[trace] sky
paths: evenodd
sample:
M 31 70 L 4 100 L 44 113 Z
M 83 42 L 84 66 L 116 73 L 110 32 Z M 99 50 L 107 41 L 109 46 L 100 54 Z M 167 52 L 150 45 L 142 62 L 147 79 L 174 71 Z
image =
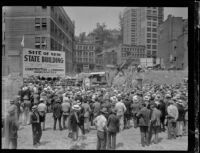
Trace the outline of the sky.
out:
M 65 10 L 68 15 L 71 19 L 71 20 L 75 21 L 75 35 L 77 36 L 82 32 L 86 32 L 86 34 L 87 34 L 96 28 L 96 24 L 97 22 L 101 23 L 105 22 L 105 25 L 106 23 L 108 29 L 119 29 L 119 13 L 123 11 L 125 7 L 64 7 Z M 188 18 L 188 10 L 185 6 L 185 8 L 181 7 L 177 8 L 173 7 L 165 7 L 164 10 L 164 20 L 166 20 L 168 15 L 171 14 L 176 17 L 183 17 L 184 19 Z

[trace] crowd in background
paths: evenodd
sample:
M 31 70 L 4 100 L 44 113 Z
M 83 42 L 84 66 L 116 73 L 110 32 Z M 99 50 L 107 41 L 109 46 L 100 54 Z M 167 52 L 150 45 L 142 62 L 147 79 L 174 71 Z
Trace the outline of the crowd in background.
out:
M 151 83 L 143 85 L 142 89 L 135 88 L 128 91 L 123 91 L 112 88 L 106 88 L 98 87 L 86 90 L 81 87 L 70 86 L 65 88 L 61 86 L 57 86 L 56 80 L 52 81 L 43 81 L 33 78 L 24 83 L 15 99 L 10 101 L 10 105 L 8 109 L 4 127 L 7 127 L 7 149 L 10 143 L 12 149 L 17 149 L 17 132 L 19 128 L 19 125 L 27 125 L 31 124 L 33 139 L 33 146 L 38 148 L 42 135 L 42 131 L 45 130 L 45 122 L 49 122 L 46 118 L 46 113 L 52 113 L 54 122 L 53 130 L 57 130 L 57 120 L 58 124 L 59 130 L 68 129 L 68 137 L 75 141 L 77 141 L 79 137 L 79 129 L 83 139 L 91 129 L 90 127 L 95 126 L 97 130 L 97 149 L 116 149 L 116 139 L 117 133 L 122 132 L 126 129 L 132 128 L 131 123 L 131 119 L 133 122 L 133 128 L 139 128 L 141 135 L 141 144 L 143 147 L 151 145 L 151 143 L 159 143 L 159 132 L 167 132 L 168 136 L 167 139 L 174 139 L 188 134 L 188 89 L 187 82 L 171 85 Z

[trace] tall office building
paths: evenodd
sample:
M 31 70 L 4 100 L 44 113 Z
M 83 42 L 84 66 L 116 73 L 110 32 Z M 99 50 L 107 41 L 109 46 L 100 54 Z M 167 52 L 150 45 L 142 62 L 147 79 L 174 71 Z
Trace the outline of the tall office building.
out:
M 158 57 L 160 57 L 164 59 L 164 62 L 165 68 L 175 67 L 177 68 L 184 69 L 188 67 L 188 60 L 187 62 L 188 54 L 188 20 L 184 19 L 181 17 L 175 17 L 171 15 L 168 15 L 168 17 L 159 27 L 159 34 Z
M 162 7 L 128 7 L 130 8 L 125 8 L 123 16 L 123 44 L 134 45 L 144 45 L 146 48 L 146 57 L 157 57 L 158 36 L 158 27 L 163 21 L 164 16 Z
M 7 69 L 7 74 L 14 72 L 21 72 L 22 67 L 21 63 L 22 57 L 22 49 L 21 42 L 24 37 L 24 48 L 43 49 L 51 51 L 51 50 L 60 51 L 64 51 L 66 58 L 66 73 L 72 72 L 73 67 L 73 60 L 74 38 L 74 31 L 75 27 L 74 24 L 68 16 L 63 7 L 37 6 L 17 6 L 13 7 L 5 7 L 5 47 L 7 66 L 2 68 Z

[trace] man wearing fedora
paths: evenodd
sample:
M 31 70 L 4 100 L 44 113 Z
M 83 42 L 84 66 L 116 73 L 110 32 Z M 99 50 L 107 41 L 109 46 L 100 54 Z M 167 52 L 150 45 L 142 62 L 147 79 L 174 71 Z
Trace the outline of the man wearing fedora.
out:
M 38 109 L 37 105 L 34 105 L 32 108 L 32 113 L 30 115 L 30 123 L 32 126 L 33 143 L 33 146 L 37 148 L 38 146 L 39 144 L 40 146 L 40 140 L 42 135 L 42 131 L 40 119 L 39 114 L 37 109 Z
M 5 120 L 4 131 L 6 144 L 5 148 L 8 149 L 17 149 L 17 140 L 18 136 L 17 131 L 18 133 L 19 125 L 17 111 L 17 106 L 15 105 L 13 100 L 11 100 L 10 103 L 10 105 L 7 112 Z M 11 144 L 11 148 L 10 146 Z
M 139 123 L 141 135 L 141 141 L 142 147 L 145 147 L 145 145 L 149 146 L 149 133 L 148 129 L 149 131 L 150 119 L 150 111 L 147 107 L 145 103 L 143 103 L 142 102 L 141 107 L 140 111 L 135 115 L 139 118 Z
M 103 108 L 100 112 L 101 114 L 94 119 L 94 123 L 97 129 L 97 150 L 106 150 L 106 146 L 107 130 L 107 120 L 105 116 L 105 115 L 109 114 L 108 113 L 106 108 Z
M 116 111 L 117 110 L 113 109 L 112 108 L 111 113 L 108 118 L 107 127 L 108 127 L 107 134 L 107 149 L 111 149 L 115 150 L 116 148 L 116 135 L 119 131 L 119 119 L 116 115 Z
M 56 125 L 58 119 L 59 125 L 59 129 L 62 130 L 61 121 L 62 114 L 62 110 L 61 101 L 59 97 L 54 101 L 57 103 L 54 104 L 52 110 L 53 108 L 53 112 L 54 124 L 54 128 L 52 129 L 56 130 Z

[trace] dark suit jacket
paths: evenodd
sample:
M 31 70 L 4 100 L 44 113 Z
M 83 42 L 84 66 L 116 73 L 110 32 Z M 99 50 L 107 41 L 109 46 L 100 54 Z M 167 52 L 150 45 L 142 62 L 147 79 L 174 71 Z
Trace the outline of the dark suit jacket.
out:
M 55 103 L 53 106 L 53 117 L 56 118 L 61 118 L 62 114 L 62 107 L 60 103 Z
M 150 124 L 150 110 L 145 107 L 143 107 L 137 114 L 137 115 L 139 118 L 139 126 L 149 126 Z
M 154 109 L 152 112 L 151 119 L 152 123 L 151 121 L 152 125 L 153 126 L 160 126 L 160 125 L 161 111 L 157 109 Z
M 109 133 L 110 132 L 116 133 L 119 132 L 119 119 L 115 114 L 111 114 L 108 118 L 108 123 L 107 124 Z

